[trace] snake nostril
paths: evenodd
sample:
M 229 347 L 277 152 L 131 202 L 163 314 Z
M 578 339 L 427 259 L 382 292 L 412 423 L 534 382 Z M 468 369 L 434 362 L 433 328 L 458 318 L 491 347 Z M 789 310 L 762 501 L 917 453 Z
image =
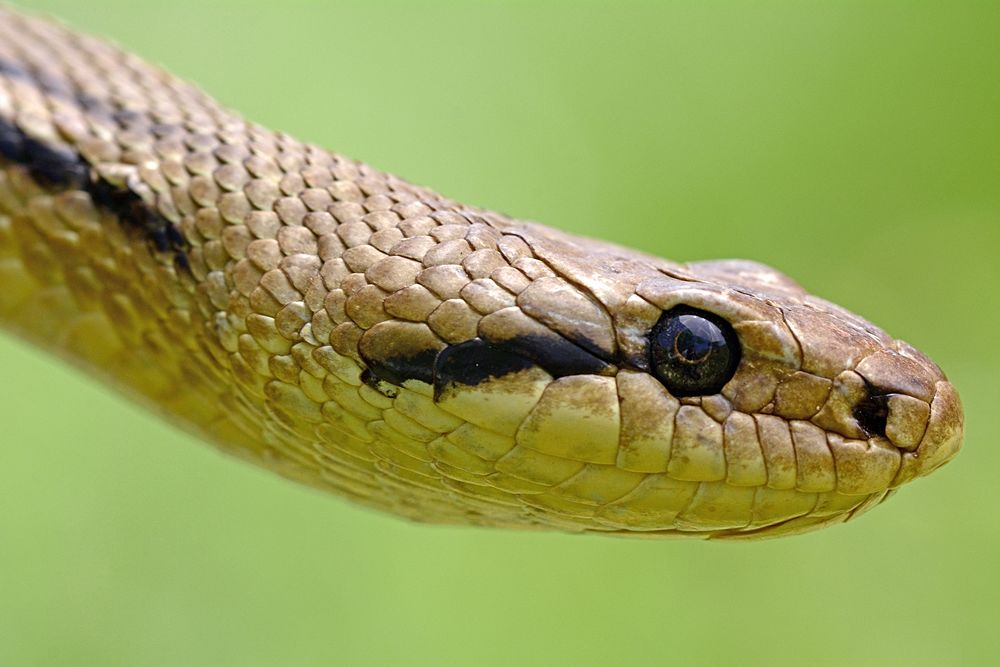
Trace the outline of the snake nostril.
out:
M 867 396 L 854 407 L 853 414 L 858 423 L 869 437 L 886 437 L 886 430 L 889 412 L 889 393 L 879 388 L 869 384 L 867 388 Z

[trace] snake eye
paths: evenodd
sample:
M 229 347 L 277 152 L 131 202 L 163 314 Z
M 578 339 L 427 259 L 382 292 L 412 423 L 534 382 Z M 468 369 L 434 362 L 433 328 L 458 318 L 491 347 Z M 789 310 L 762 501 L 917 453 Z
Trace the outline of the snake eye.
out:
M 652 330 L 650 338 L 651 365 L 655 374 L 674 396 L 689 396 L 717 394 L 734 374 L 740 359 L 741 350 L 737 336 L 728 322 L 713 314 L 687 307 L 681 306 L 664 313 Z

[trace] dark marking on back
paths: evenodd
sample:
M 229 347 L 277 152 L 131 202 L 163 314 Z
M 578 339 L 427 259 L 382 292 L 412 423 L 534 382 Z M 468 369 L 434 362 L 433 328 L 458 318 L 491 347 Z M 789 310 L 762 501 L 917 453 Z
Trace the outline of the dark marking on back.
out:
M 188 244 L 175 226 L 147 204 L 134 192 L 123 186 L 115 185 L 99 177 L 83 157 L 68 147 L 56 145 L 29 136 L 15 124 L 0 117 L 0 160 L 24 166 L 32 178 L 43 187 L 77 189 L 88 192 L 95 206 L 116 215 L 123 225 L 139 232 L 159 252 L 174 252 L 176 266 L 190 269 L 187 256 Z
M 40 71 L 29 71 L 19 64 L 0 58 L 0 74 L 8 78 L 27 82 L 50 96 L 71 100 L 75 98 L 74 91 L 62 80 L 49 73 Z
M 28 170 L 33 179 L 44 186 L 54 186 L 83 188 L 89 180 L 89 169 L 76 154 L 66 148 L 54 146 L 28 136 L 16 126 L 0 118 L 0 157 L 8 161 L 24 165 Z
M 0 75 L 27 82 L 50 96 L 74 103 L 89 114 L 107 117 L 112 117 L 114 110 L 113 106 L 107 101 L 77 90 L 66 80 L 41 71 L 30 72 L 18 64 L 0 58 Z
M 173 252 L 177 254 L 186 254 L 187 242 L 172 223 L 146 204 L 137 194 L 126 188 L 111 184 L 101 179 L 94 179 L 86 189 L 90 193 L 95 205 L 111 212 L 131 228 L 139 230 L 158 252 Z M 188 266 L 187 256 L 180 266 Z
M 24 145 L 24 136 L 19 129 L 0 119 L 0 157 L 8 161 L 23 164 L 27 161 Z

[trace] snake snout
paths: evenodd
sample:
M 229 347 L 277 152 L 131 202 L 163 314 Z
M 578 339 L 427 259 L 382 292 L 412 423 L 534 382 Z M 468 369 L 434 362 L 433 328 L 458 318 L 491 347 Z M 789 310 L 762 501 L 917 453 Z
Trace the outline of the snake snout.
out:
M 897 486 L 915 477 L 928 474 L 952 458 L 961 448 L 964 429 L 964 415 L 957 391 L 935 364 L 904 343 L 897 343 L 895 348 L 881 351 L 868 357 L 857 366 L 856 371 L 866 382 L 866 394 L 854 407 L 853 414 L 859 425 L 871 437 L 885 438 L 902 453 L 901 467 L 892 485 Z
M 935 386 L 935 392 L 930 404 L 926 426 L 918 444 L 903 451 L 901 466 L 892 486 L 896 487 L 916 477 L 926 475 L 945 464 L 955 456 L 961 448 L 964 434 L 964 413 L 959 396 L 954 386 L 946 381 L 940 381 Z M 890 408 L 890 420 L 894 417 Z M 912 419 L 912 415 L 907 415 L 906 419 Z

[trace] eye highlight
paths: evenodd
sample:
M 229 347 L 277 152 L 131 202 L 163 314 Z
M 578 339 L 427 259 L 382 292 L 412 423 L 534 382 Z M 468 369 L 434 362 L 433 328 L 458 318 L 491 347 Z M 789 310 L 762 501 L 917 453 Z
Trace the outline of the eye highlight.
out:
M 651 366 L 656 376 L 674 396 L 694 396 L 716 394 L 731 379 L 739 363 L 741 350 L 738 338 L 729 323 L 714 314 L 684 306 L 679 306 L 663 314 L 650 333 L 650 348 Z

